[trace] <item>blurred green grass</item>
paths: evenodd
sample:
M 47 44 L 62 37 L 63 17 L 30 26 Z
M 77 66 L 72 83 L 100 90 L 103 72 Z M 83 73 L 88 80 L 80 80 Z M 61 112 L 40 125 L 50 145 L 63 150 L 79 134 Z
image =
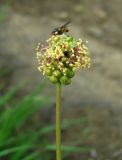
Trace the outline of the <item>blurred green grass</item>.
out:
M 0 22 L 3 22 L 6 18 L 9 13 L 9 11 L 11 4 L 12 0 L 5 0 L 3 4 L 5 5 L 1 5 L 0 8 Z
M 33 120 L 37 113 L 41 112 L 41 109 L 51 102 L 51 98 L 50 98 L 46 96 L 42 96 L 43 90 L 45 88 L 45 84 L 43 83 L 41 84 L 35 89 L 30 93 L 25 96 L 23 97 L 25 98 L 19 97 L 18 99 L 14 100 L 17 95 L 18 92 L 25 86 L 25 82 L 21 83 L 2 93 L 0 97 L 0 159 L 9 160 L 51 160 L 55 159 L 55 152 L 56 146 L 50 141 L 48 137 L 49 135 L 54 133 L 55 135 L 55 124 L 46 124 L 39 121 L 38 125 L 34 126 Z M 64 159 L 65 157 L 68 153 L 77 152 L 82 152 L 89 152 L 89 148 L 81 147 L 77 147 L 77 145 L 75 146 L 62 146 L 63 155 Z M 71 126 L 75 125 L 80 124 L 84 122 L 84 118 L 80 118 L 82 119 L 78 119 L 67 121 L 63 121 L 62 125 L 62 129 L 64 130 Z M 6 80 L 2 77 L 7 77 L 7 74 L 10 74 L 11 70 L 7 70 L 1 69 L 0 72 L 0 78 Z M 6 88 L 4 83 L 3 89 L 1 86 L 2 90 Z

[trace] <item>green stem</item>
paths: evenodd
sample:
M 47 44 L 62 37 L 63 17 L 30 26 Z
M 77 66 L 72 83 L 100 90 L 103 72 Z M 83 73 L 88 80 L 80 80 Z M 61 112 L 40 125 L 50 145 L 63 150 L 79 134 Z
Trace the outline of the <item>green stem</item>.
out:
M 57 91 L 56 95 L 57 93 L 56 98 L 56 160 L 61 160 L 61 115 L 60 110 L 61 96 L 61 84 L 59 83 L 57 83 Z

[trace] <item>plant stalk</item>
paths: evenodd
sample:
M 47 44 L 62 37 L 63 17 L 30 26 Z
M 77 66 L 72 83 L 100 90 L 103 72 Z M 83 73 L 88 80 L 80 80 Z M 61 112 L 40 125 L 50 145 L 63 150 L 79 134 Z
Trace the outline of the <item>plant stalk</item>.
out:
M 61 160 L 61 83 L 57 83 L 57 87 L 56 100 L 56 160 Z

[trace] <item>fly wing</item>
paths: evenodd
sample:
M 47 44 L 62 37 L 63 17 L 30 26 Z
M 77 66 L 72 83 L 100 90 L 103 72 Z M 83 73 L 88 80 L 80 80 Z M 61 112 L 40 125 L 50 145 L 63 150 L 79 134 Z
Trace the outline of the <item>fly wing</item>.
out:
M 64 28 L 66 26 L 70 23 L 71 23 L 70 19 L 69 21 L 65 23 L 65 24 L 60 27 L 60 28 Z

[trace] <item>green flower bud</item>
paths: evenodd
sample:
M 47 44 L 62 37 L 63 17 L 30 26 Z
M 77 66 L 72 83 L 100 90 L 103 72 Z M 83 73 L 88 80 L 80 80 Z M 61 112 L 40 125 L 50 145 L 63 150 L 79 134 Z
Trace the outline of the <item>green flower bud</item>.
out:
M 67 60 L 64 56 L 61 60 L 62 62 L 66 62 Z
M 68 42 L 73 42 L 74 38 L 73 37 L 69 37 L 67 38 Z
M 54 76 L 58 78 L 62 77 L 61 76 L 61 71 L 57 70 L 56 69 L 53 73 Z
M 68 67 L 67 72 L 68 73 L 66 73 L 69 78 L 70 78 L 74 77 L 75 73 L 72 69 L 71 71 Z
M 52 75 L 52 71 L 50 69 L 46 69 L 45 73 L 46 73 L 47 76 L 51 76 Z
M 55 61 L 54 60 L 51 64 L 52 67 L 56 68 L 57 66 L 57 62 Z
M 52 83 L 57 83 L 58 82 L 58 78 L 57 78 L 54 76 L 50 76 L 49 78 Z
M 60 80 L 61 83 L 67 85 L 71 83 L 71 79 L 70 79 L 66 76 L 62 76 Z
M 70 78 L 64 83 L 67 85 L 69 85 L 71 83 L 71 79 Z

